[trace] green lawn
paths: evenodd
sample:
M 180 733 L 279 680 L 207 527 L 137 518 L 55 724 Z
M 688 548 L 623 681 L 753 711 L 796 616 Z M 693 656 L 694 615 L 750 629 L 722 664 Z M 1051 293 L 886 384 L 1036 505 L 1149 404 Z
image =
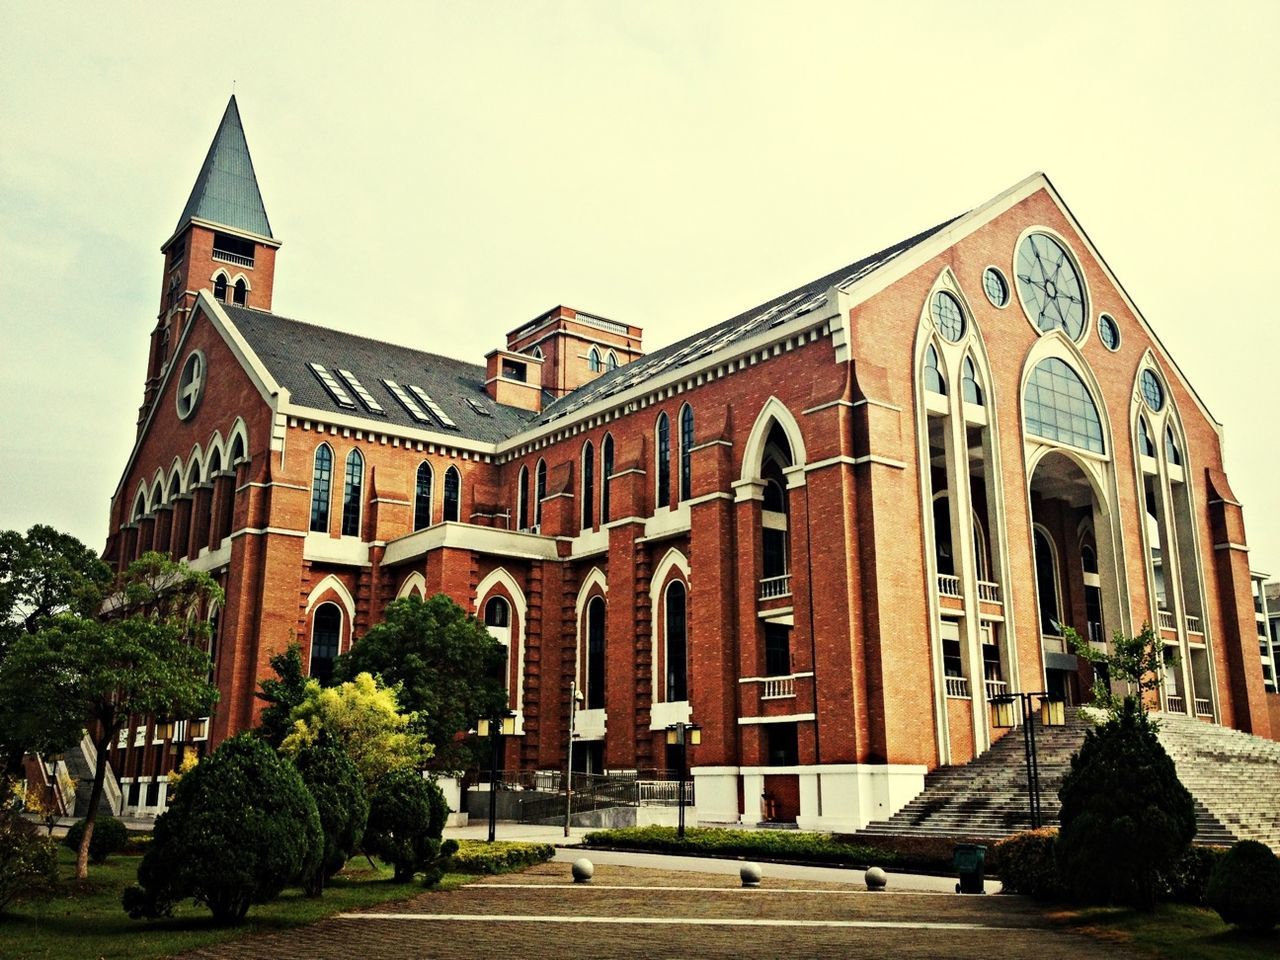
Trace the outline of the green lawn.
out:
M 1066 910 L 1053 917 L 1084 932 L 1136 948 L 1150 956 L 1167 960 L 1251 960 L 1255 958 L 1275 958 L 1280 956 L 1280 929 L 1268 935 L 1251 934 L 1228 927 L 1211 909 L 1175 904 L 1161 904 L 1150 914 L 1123 908 L 1096 907 Z
M 59 861 L 66 888 L 59 897 L 42 903 L 15 903 L 0 920 L 0 956 L 12 960 L 94 960 L 147 960 L 265 931 L 283 929 L 310 923 L 338 912 L 414 896 L 425 892 L 420 883 L 396 884 L 390 881 L 391 869 L 379 863 L 373 869 L 364 857 L 353 858 L 320 899 L 305 898 L 299 889 L 290 889 L 272 903 L 252 906 L 245 924 L 231 928 L 215 926 L 207 909 L 195 907 L 188 901 L 175 910 L 174 918 L 152 922 L 130 920 L 121 907 L 121 892 L 135 882 L 139 856 L 115 856 L 106 864 L 90 867 L 90 880 L 78 884 L 74 879 L 74 853 L 60 847 Z M 439 889 L 452 889 L 476 879 L 470 875 L 447 874 Z

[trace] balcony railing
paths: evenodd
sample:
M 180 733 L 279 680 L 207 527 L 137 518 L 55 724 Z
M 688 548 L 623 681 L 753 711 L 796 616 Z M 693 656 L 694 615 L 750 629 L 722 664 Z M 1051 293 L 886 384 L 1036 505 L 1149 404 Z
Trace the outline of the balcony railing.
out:
M 1213 710 L 1211 700 L 1202 698 L 1194 698 L 1193 705 L 1197 716 L 1204 716 L 1213 717 Z
M 765 678 L 763 682 L 762 699 L 779 699 L 795 697 L 795 676 L 781 676 Z
M 995 603 L 1001 603 L 1001 589 L 999 584 L 993 582 L 983 581 L 978 581 L 977 587 L 980 600 Z
M 940 595 L 952 597 L 962 597 L 961 586 L 961 581 L 958 576 L 938 574 L 938 588 Z
M 1166 708 L 1169 712 L 1182 713 L 1186 713 L 1185 701 L 1183 697 L 1175 694 L 1166 694 Z
M 785 574 L 780 576 L 764 578 L 760 580 L 759 600 L 764 600 L 787 596 L 791 595 L 791 574 Z
M 970 699 L 970 690 L 968 678 L 963 677 L 947 676 L 945 678 L 946 696 L 950 698 Z
M 1176 631 L 1177 628 L 1175 616 L 1171 611 L 1160 609 L 1158 612 L 1158 620 L 1160 628 L 1172 631 Z
M 989 701 L 998 696 L 1004 695 L 1008 687 L 1008 683 L 1001 680 L 993 680 L 989 679 L 984 681 L 986 695 Z
M 679 803 L 680 780 L 636 780 L 636 800 L 638 805 L 674 805 Z M 686 778 L 684 784 L 685 804 L 694 805 L 694 781 Z
M 245 256 L 227 251 L 214 248 L 212 254 L 212 260 L 217 261 L 224 262 L 247 267 L 254 268 L 254 261 L 253 257 Z
M 1203 626 L 1200 617 L 1188 613 L 1185 618 L 1188 633 L 1203 635 Z

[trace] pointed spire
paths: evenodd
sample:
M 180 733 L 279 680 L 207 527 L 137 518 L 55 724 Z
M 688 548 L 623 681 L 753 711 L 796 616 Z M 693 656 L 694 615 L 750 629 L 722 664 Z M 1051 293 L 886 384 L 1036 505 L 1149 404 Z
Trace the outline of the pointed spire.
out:
M 230 99 L 217 131 L 178 224 L 177 233 L 193 218 L 209 221 L 232 229 L 272 238 L 271 230 L 258 185 L 241 122 L 234 93 Z

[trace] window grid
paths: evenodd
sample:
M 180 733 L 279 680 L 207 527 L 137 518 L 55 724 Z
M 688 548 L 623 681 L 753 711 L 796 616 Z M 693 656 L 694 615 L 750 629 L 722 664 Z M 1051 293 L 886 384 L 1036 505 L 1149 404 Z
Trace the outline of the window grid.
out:
M 680 501 L 686 501 L 691 499 L 691 456 L 693 444 L 694 426 L 694 416 L 691 406 L 687 404 L 681 409 L 680 420 Z
M 1044 333 L 1059 328 L 1074 340 L 1078 340 L 1084 328 L 1084 311 L 1083 288 L 1078 274 L 1065 249 L 1054 239 L 1044 234 L 1029 234 L 1019 246 L 1017 261 L 1017 279 L 1023 299 L 1034 323 Z
M 614 442 L 611 435 L 606 435 L 602 444 L 601 499 L 601 524 L 609 522 L 611 513 L 610 494 L 611 476 L 614 464 Z
M 1099 319 L 1099 337 L 1102 343 L 1111 351 L 1116 351 L 1120 343 L 1120 337 L 1118 327 L 1113 318 L 1106 314 L 1102 314 Z
M 945 291 L 938 291 L 934 296 L 932 306 L 933 319 L 938 330 L 945 339 L 953 343 L 957 342 L 963 337 L 965 330 L 965 324 L 963 314 L 958 300 L 952 295 Z
M 1049 358 L 1037 364 L 1027 384 L 1024 406 L 1028 432 L 1036 436 L 1068 444 L 1100 454 L 1104 452 L 1100 419 L 1095 405 L 1082 380 L 1065 362 L 1057 358 Z
M 341 534 L 345 536 L 359 536 L 363 471 L 363 458 L 358 450 L 351 450 L 346 462 L 344 485 L 343 510 Z
M 582 529 L 587 530 L 593 529 L 594 524 L 593 508 L 594 492 L 594 449 L 592 444 L 589 440 L 583 448 L 582 479 Z
M 984 291 L 992 304 L 997 307 L 1004 307 L 1008 302 L 1009 294 L 1007 282 L 1001 272 L 993 267 L 987 267 L 983 274 L 983 285 Z
M 659 507 L 669 506 L 670 502 L 670 428 L 668 415 L 664 412 L 659 417 L 657 423 L 657 503 Z
M 458 522 L 460 518 L 460 494 L 461 480 L 460 473 L 457 468 L 450 466 L 446 472 L 444 483 L 444 505 L 443 520 L 448 521 Z
M 315 455 L 313 473 L 310 530 L 316 532 L 327 532 L 329 524 L 329 508 L 332 467 L 332 452 L 326 443 L 317 448 Z
M 431 525 L 432 489 L 433 474 L 430 465 L 424 461 L 418 468 L 416 476 L 414 514 L 414 529 L 419 530 Z
M 1141 374 L 1140 388 L 1145 401 L 1152 411 L 1159 412 L 1164 404 L 1164 393 L 1162 385 L 1153 371 L 1147 369 Z
M 310 660 L 309 675 L 323 683 L 331 677 L 334 661 L 338 654 L 342 620 L 341 611 L 334 603 L 324 603 L 317 608 L 314 616 Z

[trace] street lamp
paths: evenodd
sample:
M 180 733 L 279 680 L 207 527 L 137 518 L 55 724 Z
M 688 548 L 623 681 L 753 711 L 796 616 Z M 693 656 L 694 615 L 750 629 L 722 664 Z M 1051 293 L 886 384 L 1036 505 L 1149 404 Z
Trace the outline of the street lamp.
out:
M 668 745 L 680 745 L 678 808 L 679 810 L 677 838 L 681 840 L 685 838 L 685 790 L 687 763 L 687 750 L 689 745 L 698 746 L 701 739 L 701 728 L 693 723 L 679 722 L 666 727 L 666 741 Z
M 569 714 L 567 759 L 566 768 L 566 811 L 564 827 L 564 837 L 570 837 L 572 785 L 572 766 L 573 744 L 575 733 L 576 713 L 579 705 L 583 702 L 584 698 L 575 681 L 570 681 L 569 694 L 570 707 Z
M 1060 696 L 1043 691 L 1000 694 L 991 698 L 992 724 L 998 728 L 1012 728 L 1015 724 L 1015 704 L 1021 709 L 1029 798 L 1029 810 L 1032 829 L 1039 828 L 1043 823 L 1040 795 L 1040 783 L 1035 731 L 1032 716 L 1035 698 L 1040 700 L 1042 726 L 1061 726 L 1065 724 L 1065 703 Z
M 490 719 L 480 719 L 477 724 L 477 733 L 482 737 L 490 737 L 492 745 L 491 758 L 491 775 L 490 782 L 488 842 L 494 842 L 496 831 L 496 801 L 499 765 L 501 753 L 502 736 L 515 735 L 515 713 L 509 710 Z

